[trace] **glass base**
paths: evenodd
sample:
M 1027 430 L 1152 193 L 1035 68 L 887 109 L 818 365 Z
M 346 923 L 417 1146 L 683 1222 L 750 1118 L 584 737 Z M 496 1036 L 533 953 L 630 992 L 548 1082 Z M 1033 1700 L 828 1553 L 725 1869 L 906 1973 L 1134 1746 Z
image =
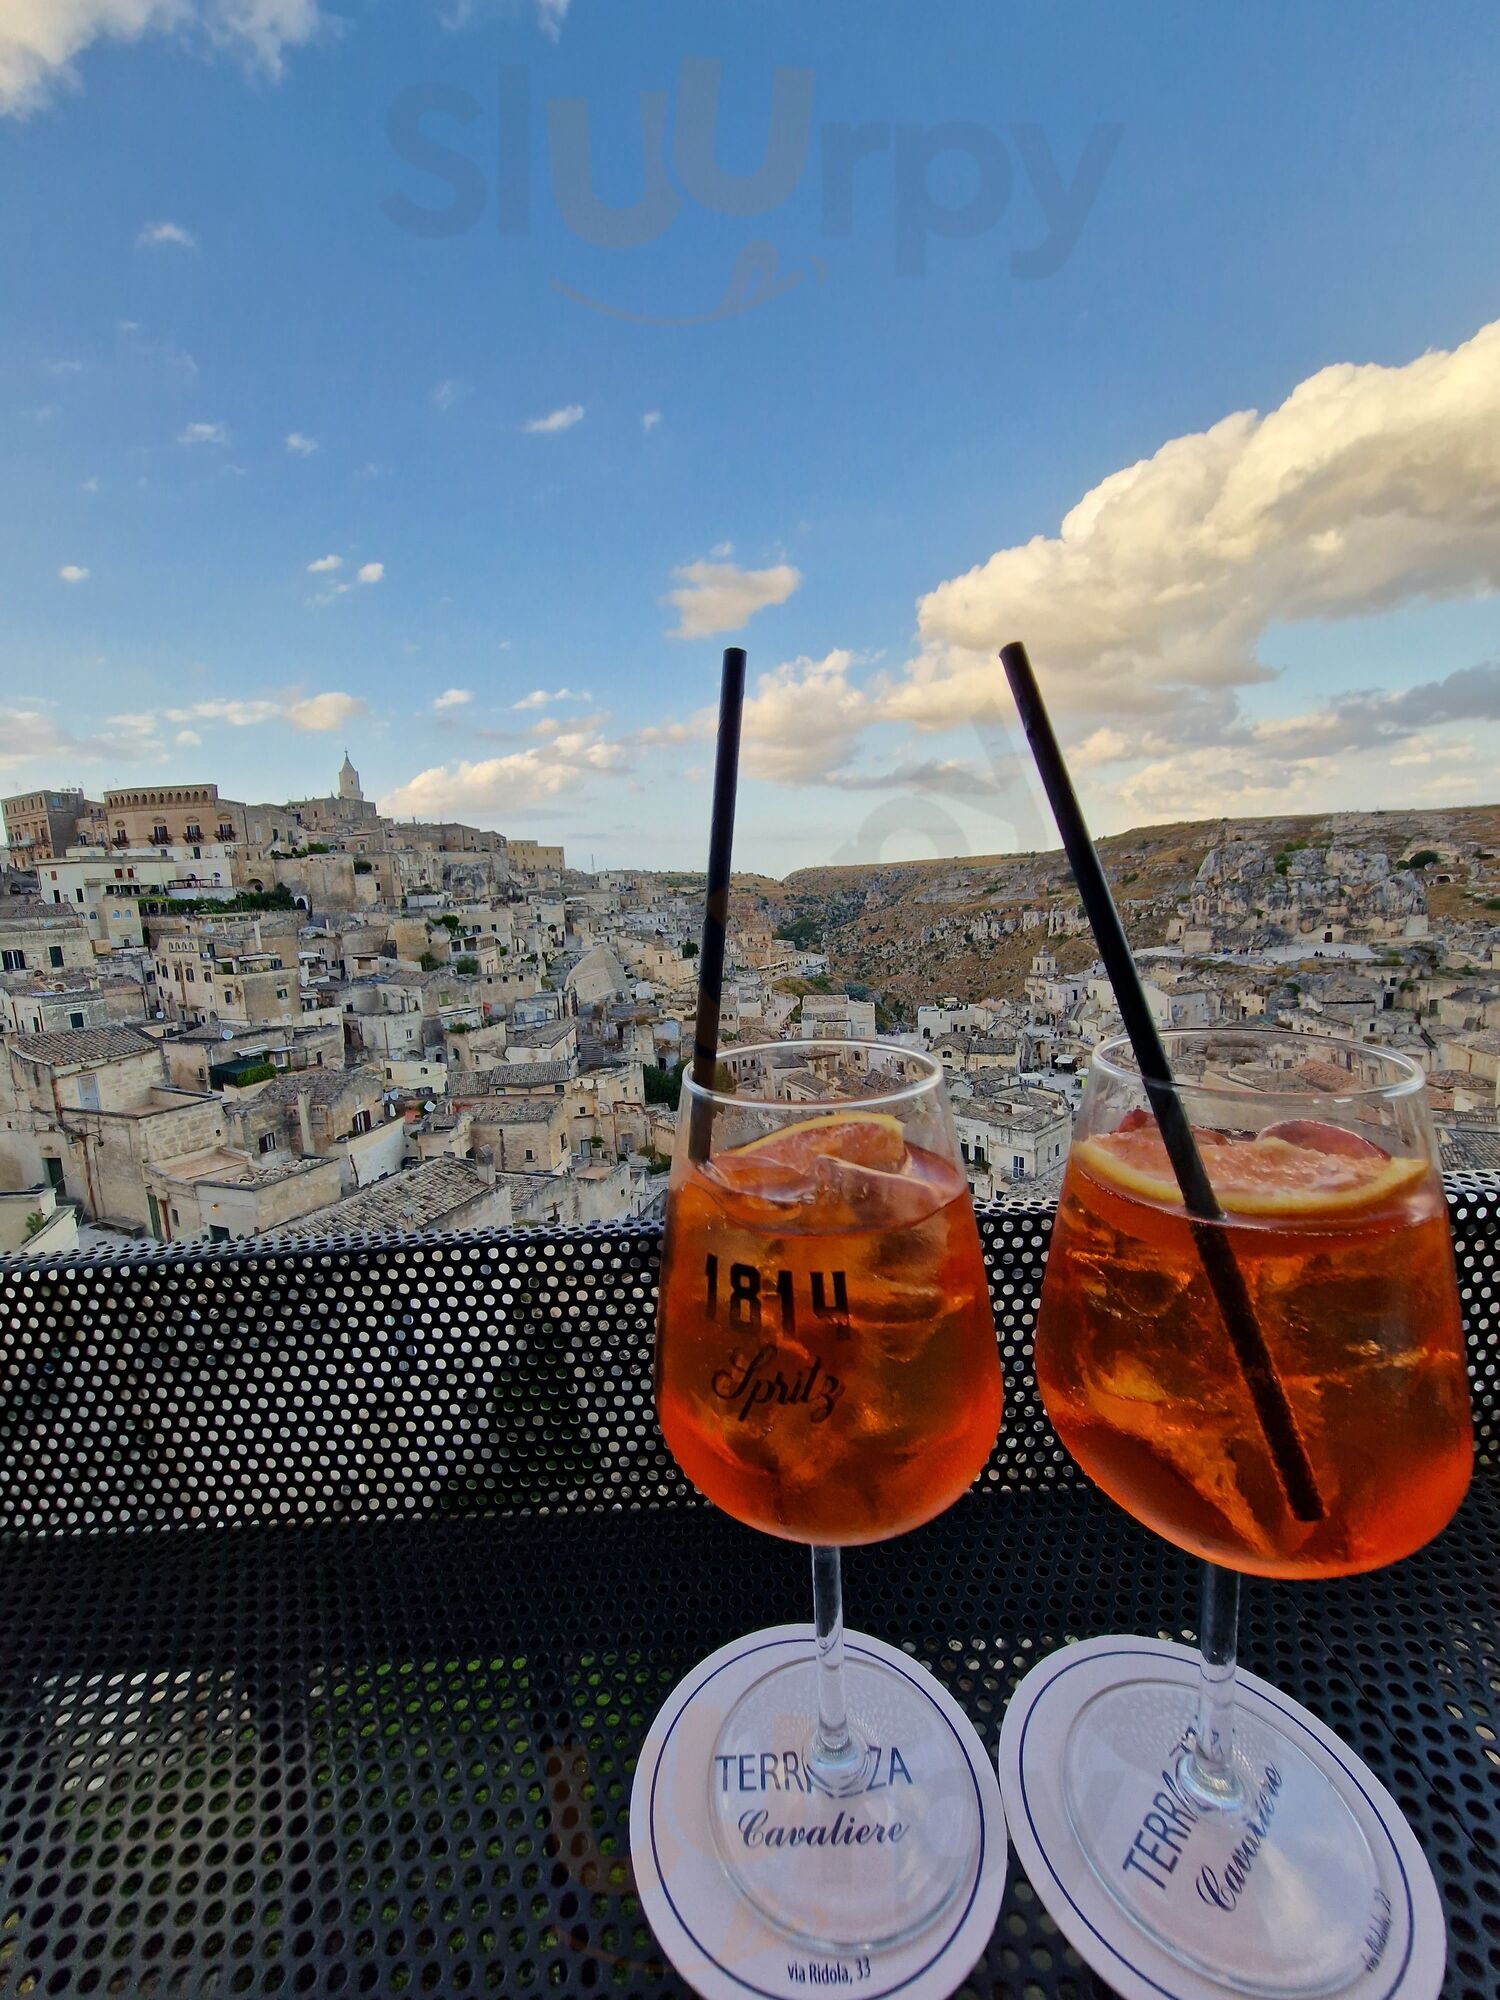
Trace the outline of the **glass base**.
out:
M 1168 1953 L 1237 1993 L 1303 2000 L 1340 1991 L 1362 1972 L 1383 1902 L 1376 1866 L 1363 1833 L 1326 1776 L 1280 1729 L 1240 1706 L 1234 1716 L 1235 1803 L 1215 1806 L 1192 1788 L 1187 1746 L 1195 1715 L 1194 1692 L 1181 1683 L 1142 1679 L 1107 1689 L 1088 1702 L 1071 1727 L 1064 1758 L 1064 1796 L 1073 1833 L 1098 1878 L 1119 1906 Z
M 910 1938 L 935 1920 L 974 1871 L 980 1832 L 974 1785 L 960 1744 L 939 1709 L 899 1671 L 877 1662 L 846 1655 L 845 1692 L 854 1750 L 844 1775 L 829 1781 L 815 1775 L 811 1754 L 816 1728 L 816 1667 L 810 1645 L 807 1659 L 776 1668 L 750 1687 L 731 1710 L 716 1742 L 709 1777 L 710 1820 L 721 1861 L 739 1891 L 774 1928 L 804 1945 L 870 1951 Z

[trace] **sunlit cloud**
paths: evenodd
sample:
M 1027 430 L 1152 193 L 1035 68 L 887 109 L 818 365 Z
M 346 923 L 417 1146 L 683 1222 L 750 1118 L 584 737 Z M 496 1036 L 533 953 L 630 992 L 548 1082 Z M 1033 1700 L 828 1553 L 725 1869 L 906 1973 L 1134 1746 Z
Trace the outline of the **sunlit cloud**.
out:
M 297 431 L 291 431 L 285 439 L 285 447 L 288 453 L 296 456 L 309 457 L 318 453 L 321 448 L 317 440 Z
M 71 585 L 79 584 L 88 579 L 91 573 L 89 568 L 73 564 L 68 564 L 59 568 L 58 577 L 64 584 Z
M 675 568 L 673 575 L 679 586 L 660 601 L 676 608 L 679 622 L 668 636 L 684 640 L 737 630 L 760 610 L 787 602 L 803 580 L 800 571 L 786 563 L 759 570 L 743 570 L 728 562 L 698 561 Z
M 379 801 L 381 812 L 397 818 L 439 819 L 473 817 L 484 823 L 522 806 L 573 793 L 598 778 L 623 776 L 629 769 L 625 747 L 589 727 L 564 727 L 548 742 L 487 759 L 429 767 Z
M 222 422 L 192 422 L 183 427 L 177 435 L 177 443 L 187 446 L 208 445 L 223 447 L 230 443 L 230 432 Z
M 97 39 L 133 42 L 149 34 L 168 34 L 209 52 L 225 50 L 272 80 L 281 76 L 286 50 L 309 42 L 321 25 L 318 0 L 5 0 L 0 15 L 0 112 L 23 115 L 43 106 L 58 88 L 79 88 L 81 81 L 77 60 Z M 190 233 L 171 221 L 147 224 L 142 240 L 192 247 Z
M 473 699 L 472 691 L 454 687 L 445 690 L 435 697 L 432 703 L 433 710 L 440 713 L 451 711 L 469 704 Z
M 587 691 L 576 691 L 564 687 L 554 690 L 534 689 L 511 705 L 516 710 L 535 710 L 559 703 L 588 703 L 593 701 L 593 695 Z
M 326 732 L 336 730 L 351 720 L 367 713 L 368 705 L 364 699 L 338 690 L 296 698 L 263 697 L 210 699 L 163 711 L 165 720 L 172 723 L 220 722 L 236 728 L 253 727 L 282 720 L 305 732 Z

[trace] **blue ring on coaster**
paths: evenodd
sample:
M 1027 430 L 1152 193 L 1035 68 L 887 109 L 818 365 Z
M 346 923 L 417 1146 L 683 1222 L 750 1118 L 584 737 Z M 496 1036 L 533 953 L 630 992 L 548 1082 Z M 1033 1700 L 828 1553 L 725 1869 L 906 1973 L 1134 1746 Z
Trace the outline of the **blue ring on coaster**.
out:
M 1235 1991 L 1205 1972 L 1179 1963 L 1133 1921 L 1102 1886 L 1082 1850 L 1072 1844 L 1071 1888 L 1052 1858 L 1071 1841 L 1057 1777 L 1067 1733 L 1087 1702 L 1113 1683 L 1110 1677 L 1065 1696 L 1061 1722 L 1047 1717 L 1049 1741 L 1044 1752 L 1035 1753 L 1032 1734 L 1045 1702 L 1066 1676 L 1113 1658 L 1180 1670 L 1164 1676 L 1190 1690 L 1197 1682 L 1198 1654 L 1188 1646 L 1131 1635 L 1108 1635 L 1066 1645 L 1034 1665 L 1012 1695 L 1002 1726 L 997 1770 L 1019 1861 L 1051 1917 L 1094 1971 L 1132 2000 L 1219 2000 Z M 1438 2000 L 1446 1965 L 1446 1931 L 1436 1884 L 1420 1844 L 1396 1801 L 1358 1756 L 1324 1723 L 1272 1685 L 1240 1668 L 1236 1688 L 1273 1713 L 1282 1727 L 1299 1732 L 1304 1750 L 1315 1763 L 1334 1766 L 1353 1791 L 1338 1787 L 1348 1806 L 1356 1797 L 1365 1809 L 1354 1814 L 1368 1838 L 1378 1829 L 1382 1851 L 1376 1863 L 1381 1879 L 1398 1881 L 1404 1906 L 1404 1937 L 1393 1980 L 1382 1965 L 1357 1974 L 1325 2000 Z M 1057 1835 L 1050 1851 L 1033 1809 L 1032 1766 L 1038 1757 L 1051 1774 Z
M 1009 1853 L 1003 1807 L 995 1771 L 974 1726 L 951 1695 L 909 1655 L 866 1634 L 845 1632 L 845 1652 L 893 1669 L 931 1701 L 962 1751 L 974 1788 L 980 1824 L 980 1846 L 957 1911 L 938 1918 L 943 1940 L 933 1949 L 933 1927 L 865 1959 L 870 1976 L 845 1978 L 832 1969 L 859 1956 L 839 1947 L 820 1954 L 791 1942 L 743 1902 L 719 1860 L 708 1818 L 706 1786 L 691 1785 L 686 1795 L 699 1824 L 673 1829 L 679 1839 L 688 1832 L 703 1906 L 689 1922 L 667 1882 L 658 1834 L 666 1810 L 658 1786 L 685 1719 L 696 1723 L 712 1745 L 725 1716 L 744 1692 L 785 1659 L 766 1659 L 777 1653 L 813 1662 L 813 1627 L 799 1624 L 764 1629 L 735 1640 L 695 1666 L 668 1696 L 650 1726 L 633 1781 L 630 1817 L 631 1851 L 640 1901 L 657 1941 L 676 1969 L 711 2000 L 748 1993 L 760 2000 L 791 2000 L 816 1985 L 845 1984 L 863 2000 L 942 2000 L 964 1982 L 985 1952 L 1003 1897 Z M 786 1970 L 786 1978 L 770 1984 L 768 1968 L 751 1973 L 758 1959 Z M 732 1947 L 739 1970 L 719 1954 Z M 705 1942 L 703 1931 L 730 1933 Z M 788 1965 L 801 1959 L 800 1977 Z

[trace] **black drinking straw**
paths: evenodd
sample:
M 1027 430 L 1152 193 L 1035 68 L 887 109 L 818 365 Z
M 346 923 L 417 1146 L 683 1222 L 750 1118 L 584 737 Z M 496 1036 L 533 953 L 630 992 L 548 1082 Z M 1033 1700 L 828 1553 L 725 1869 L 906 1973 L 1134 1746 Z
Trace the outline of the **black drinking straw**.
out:
M 1023 643 L 1003 646 L 999 656 L 1045 790 L 1188 1214 L 1194 1239 L 1293 1517 L 1304 1523 L 1319 1523 L 1325 1514 L 1313 1470 L 1251 1304 L 1244 1278 L 1224 1230 L 1211 1225 L 1224 1220 L 1184 1108 L 1175 1090 L 1167 1056 L 1141 986 L 1126 936 L 1096 849 L 1089 834 Z
M 733 835 L 746 660 L 744 649 L 726 648 L 723 657 L 706 896 L 699 964 L 699 983 L 691 1079 L 701 1092 L 713 1090 L 718 1050 Z M 695 1094 L 690 1105 L 689 1158 L 698 1162 L 708 1159 L 714 1109 L 711 1100 Z

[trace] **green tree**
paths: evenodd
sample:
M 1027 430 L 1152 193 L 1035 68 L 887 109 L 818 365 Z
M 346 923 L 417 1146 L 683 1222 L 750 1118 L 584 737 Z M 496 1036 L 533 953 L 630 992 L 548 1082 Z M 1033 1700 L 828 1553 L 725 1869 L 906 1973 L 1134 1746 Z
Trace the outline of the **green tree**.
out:
M 480 969 L 477 957 L 470 955 L 461 955 L 454 963 L 454 968 L 457 973 L 462 974 L 477 975 Z
M 644 1068 L 644 1094 L 647 1103 L 675 1107 L 679 1098 L 685 1065 L 680 1061 L 667 1070 L 650 1063 Z

